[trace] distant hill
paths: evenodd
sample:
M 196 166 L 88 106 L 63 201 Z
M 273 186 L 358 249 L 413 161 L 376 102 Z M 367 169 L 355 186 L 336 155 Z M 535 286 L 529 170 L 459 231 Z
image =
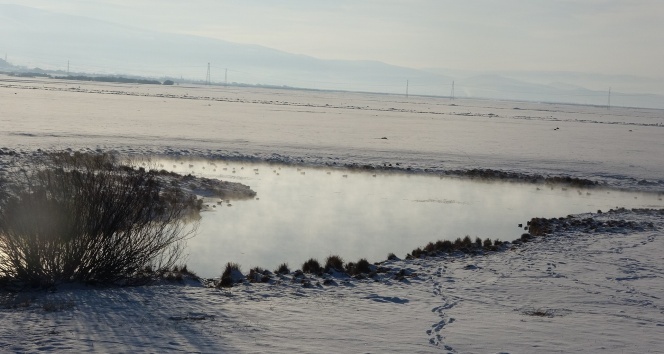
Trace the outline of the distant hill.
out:
M 537 76 L 520 73 L 493 75 L 462 74 L 442 69 L 420 70 L 395 66 L 375 61 L 322 60 L 308 56 L 293 54 L 257 45 L 236 43 L 220 40 L 194 36 L 147 31 L 88 18 L 60 14 L 17 5 L 0 5 L 0 54 L 7 54 L 9 63 L 30 68 L 36 67 L 64 72 L 70 67 L 72 72 L 106 75 L 139 75 L 147 77 L 198 80 L 205 80 L 210 62 L 210 77 L 213 82 L 229 82 L 335 90 L 367 91 L 405 94 L 407 80 L 409 94 L 445 96 L 451 95 L 452 81 L 455 81 L 455 96 L 586 104 L 606 104 L 606 92 L 600 84 L 601 90 L 588 90 L 573 76 L 541 73 Z M 664 108 L 664 96 L 638 94 L 633 89 L 628 96 L 621 93 L 616 82 L 612 102 L 617 105 Z M 656 82 L 647 87 L 658 87 Z M 633 79 L 630 84 L 638 87 Z M 0 66 L 8 65 L 2 60 Z
M 3 59 L 0 59 L 0 68 L 9 68 L 13 67 L 13 66 Z
M 68 60 L 72 70 L 83 72 L 96 72 L 106 74 L 129 74 L 182 77 L 202 80 L 206 78 L 208 62 L 211 64 L 211 81 L 223 82 L 227 74 L 228 80 L 253 84 L 285 85 L 316 88 L 372 91 L 405 92 L 407 79 L 413 81 L 413 94 L 421 87 L 430 88 L 447 84 L 453 80 L 442 75 L 370 61 L 344 61 L 322 60 L 302 55 L 297 55 L 256 45 L 244 44 L 193 36 L 145 31 L 87 18 L 58 14 L 16 5 L 0 5 L 0 52 L 8 51 L 10 59 L 20 60 L 21 64 L 66 70 Z

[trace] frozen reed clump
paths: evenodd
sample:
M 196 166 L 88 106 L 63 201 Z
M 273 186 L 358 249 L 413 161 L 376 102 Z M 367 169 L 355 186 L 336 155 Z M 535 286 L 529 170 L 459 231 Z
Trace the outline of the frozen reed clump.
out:
M 239 264 L 230 262 L 227 263 L 218 285 L 219 288 L 224 287 L 232 287 L 234 284 L 242 282 L 245 278 L 240 269 Z

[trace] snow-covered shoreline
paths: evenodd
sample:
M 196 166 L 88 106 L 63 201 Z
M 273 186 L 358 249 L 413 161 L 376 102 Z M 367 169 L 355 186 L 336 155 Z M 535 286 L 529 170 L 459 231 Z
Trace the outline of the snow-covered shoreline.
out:
M 0 345 L 5 351 L 148 352 L 437 352 L 481 353 L 564 352 L 662 352 L 660 333 L 664 322 L 661 295 L 664 291 L 661 230 L 664 225 L 664 213 L 650 210 L 616 210 L 608 213 L 576 215 L 573 219 L 624 226 L 587 233 L 584 228 L 573 227 L 501 252 L 491 252 L 483 256 L 457 254 L 383 263 L 387 271 L 374 279 L 331 278 L 335 281 L 324 286 L 321 278 L 308 277 L 313 286 L 302 286 L 301 278 L 289 275 L 267 283 L 245 283 L 229 289 L 205 288 L 193 281 L 136 287 L 114 288 L 63 288 L 56 291 L 19 294 L 17 299 L 4 298 L 2 314 L 5 325 L 0 333 Z M 404 280 L 396 280 L 394 274 L 403 269 L 407 275 Z

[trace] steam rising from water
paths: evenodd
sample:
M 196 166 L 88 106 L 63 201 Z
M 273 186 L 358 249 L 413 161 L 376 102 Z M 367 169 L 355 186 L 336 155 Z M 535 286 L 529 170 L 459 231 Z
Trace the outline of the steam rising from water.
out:
M 337 254 L 348 261 L 355 261 L 363 256 L 372 261 L 384 260 L 390 251 L 402 257 L 413 249 L 439 239 L 453 240 L 465 236 L 509 240 L 517 238 L 525 231 L 517 226 L 533 217 L 554 217 L 573 213 L 592 212 L 618 207 L 663 207 L 664 203 L 654 194 L 631 193 L 593 189 L 589 190 L 558 186 L 475 181 L 414 174 L 352 172 L 346 170 L 203 160 L 180 162 L 172 160 L 157 160 L 165 166 L 176 166 L 175 171 L 243 183 L 257 192 L 257 198 L 252 200 L 222 201 L 210 197 L 204 201 L 209 210 L 202 213 L 199 235 L 189 241 L 189 266 L 203 276 L 219 276 L 223 264 L 230 261 L 240 263 L 246 270 L 255 265 L 272 269 L 282 262 L 287 262 L 295 269 L 312 256 L 322 261 L 328 255 Z

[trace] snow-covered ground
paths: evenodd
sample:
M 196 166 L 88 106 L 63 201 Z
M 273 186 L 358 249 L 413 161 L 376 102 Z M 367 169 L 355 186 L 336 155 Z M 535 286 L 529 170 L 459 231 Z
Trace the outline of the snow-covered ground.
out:
M 619 212 L 575 216 L 579 219 L 593 217 L 596 225 L 604 221 L 598 232 L 585 232 L 583 227 L 574 227 L 511 249 L 482 256 L 455 255 L 405 261 L 389 261 L 382 265 L 389 269 L 374 280 L 335 278 L 333 284 L 323 286 L 323 279 L 311 278 L 312 287 L 303 287 L 301 281 L 288 276 L 268 284 L 245 283 L 228 290 L 206 288 L 193 283 L 107 289 L 90 288 L 62 289 L 52 293 L 21 293 L 18 299 L 4 300 L 1 312 L 0 351 L 29 352 L 42 350 L 81 352 L 218 352 L 331 353 L 368 352 L 551 353 L 590 352 L 625 353 L 664 353 L 661 335 L 664 328 L 664 265 L 663 212 Z M 395 274 L 403 268 L 407 275 L 404 280 L 395 280 Z M 607 220 L 628 221 L 613 228 L 608 226 Z
M 310 288 L 290 275 L 267 284 L 242 284 L 227 290 L 209 289 L 193 281 L 126 288 L 63 288 L 54 292 L 0 293 L 0 351 L 15 352 L 53 351 L 66 352 L 442 352 L 512 353 L 555 352 L 664 353 L 661 336 L 664 330 L 664 251 L 662 211 L 622 211 L 577 216 L 573 219 L 593 218 L 519 246 L 482 256 L 456 255 L 383 263 L 384 271 L 375 279 L 334 278 L 325 285 L 324 279 L 312 277 Z M 663 111 L 484 101 L 473 101 L 360 94 L 226 88 L 140 86 L 27 80 L 0 79 L 0 148 L 28 155 L 37 149 L 114 150 L 127 154 L 192 155 L 320 164 L 398 164 L 416 169 L 442 171 L 452 169 L 490 168 L 529 174 L 566 175 L 608 182 L 615 187 L 661 191 L 664 184 L 664 118 Z M 405 279 L 395 279 L 402 269 Z M 13 157 L 0 155 L 1 162 Z

